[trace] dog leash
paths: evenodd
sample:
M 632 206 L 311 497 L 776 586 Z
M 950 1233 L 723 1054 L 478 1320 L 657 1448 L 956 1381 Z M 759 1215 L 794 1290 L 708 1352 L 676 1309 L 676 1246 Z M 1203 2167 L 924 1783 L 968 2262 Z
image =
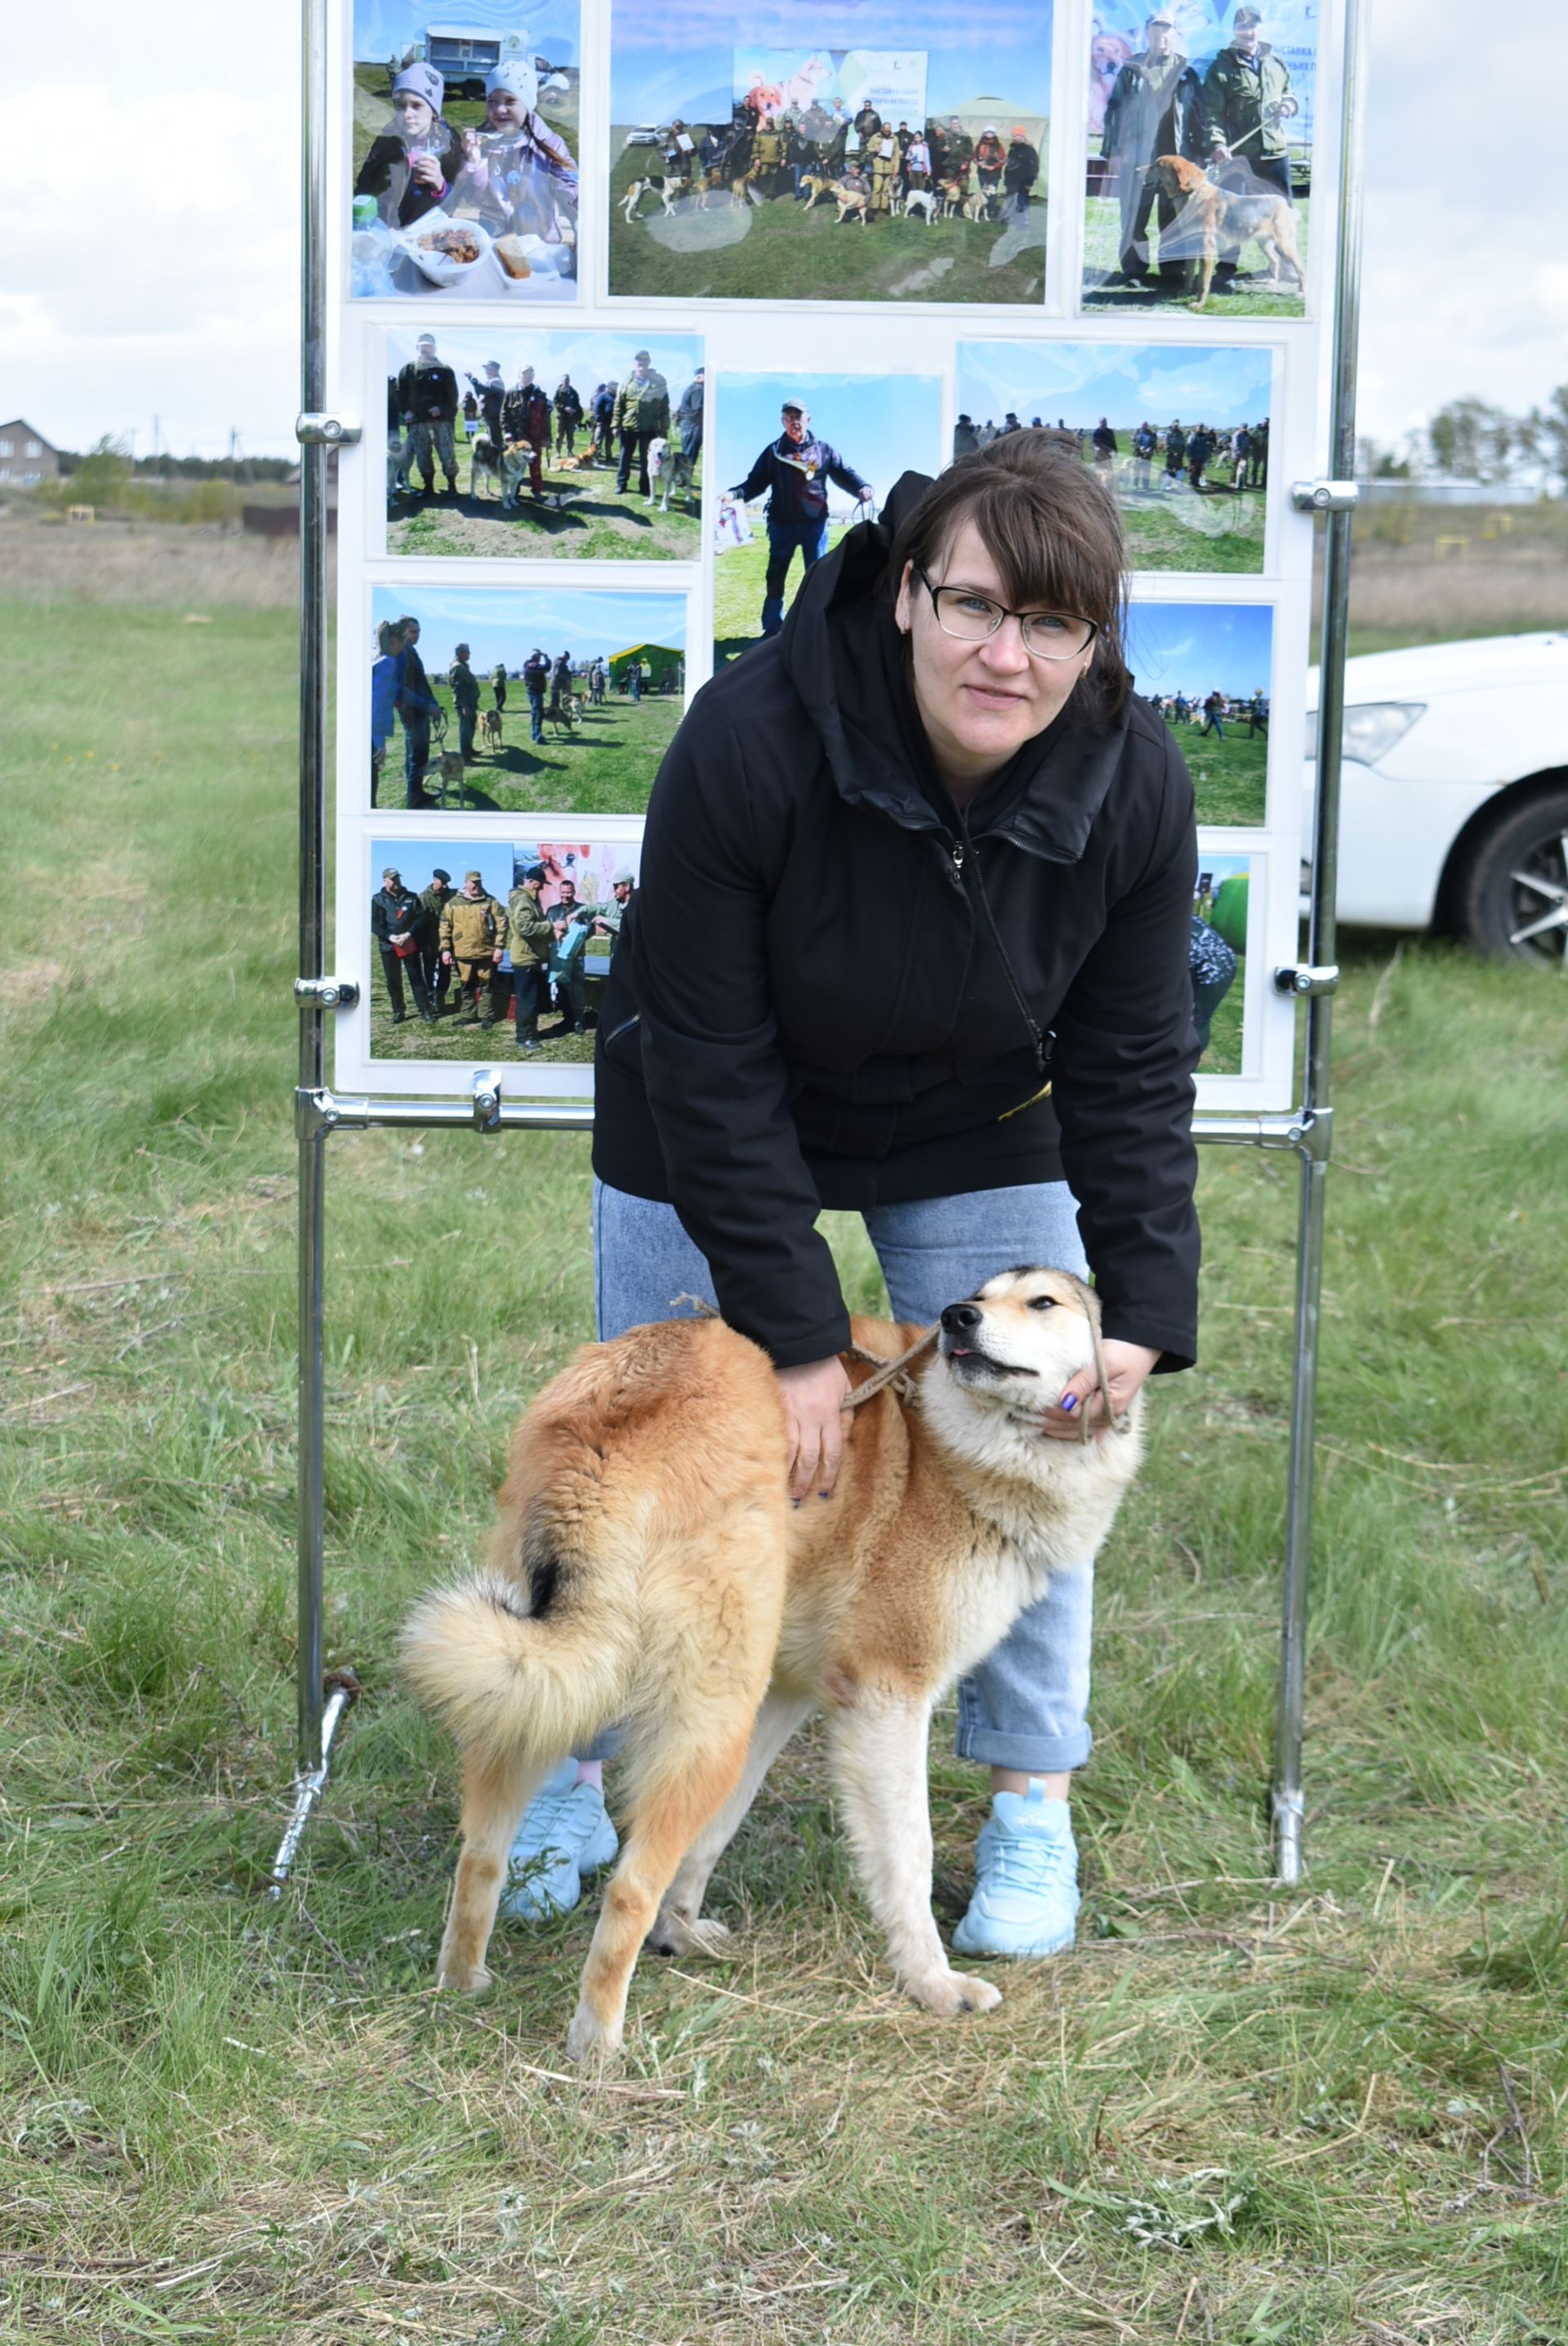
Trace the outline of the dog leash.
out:
M 940 1321 L 922 1332 L 900 1356 L 890 1361 L 851 1342 L 840 1356 L 873 1368 L 873 1374 L 847 1395 L 840 1406 L 845 1410 L 856 1409 L 891 1385 L 898 1385 L 901 1399 L 911 1401 L 916 1393 L 910 1370 L 936 1342 L 941 1332 Z M 1131 1429 L 1128 1413 L 1114 1412 L 1109 1380 L 1099 1328 L 1092 1318 L 1089 1323 L 1098 1387 L 1110 1430 L 1124 1435 Z M 708 1320 L 721 1317 L 714 1304 L 690 1293 L 671 1299 L 671 1311 L 683 1303 L 691 1306 L 696 1315 Z M 1084 1445 L 1091 1438 L 1087 1415 L 1079 1420 L 1078 1439 Z M 1039 1423 L 1020 1412 L 1008 1413 L 1021 1423 Z

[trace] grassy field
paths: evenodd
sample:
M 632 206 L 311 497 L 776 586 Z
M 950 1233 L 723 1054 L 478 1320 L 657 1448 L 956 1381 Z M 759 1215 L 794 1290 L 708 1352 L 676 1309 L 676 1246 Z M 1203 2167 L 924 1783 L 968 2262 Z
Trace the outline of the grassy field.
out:
M 1267 1879 L 1264 1800 L 1277 1633 L 1296 1179 L 1286 1158 L 1205 1152 L 1204 1368 L 1156 1392 L 1150 1462 L 1102 1565 L 1094 1761 L 1081 1781 L 1084 1929 L 1071 1955 L 1006 1970 L 998 2014 L 949 2027 L 897 1999 L 850 1879 L 816 1740 L 789 1754 L 717 1881 L 718 1909 L 744 1932 L 730 1963 L 641 1967 L 623 2070 L 585 2090 L 560 2056 L 595 1904 L 535 1933 L 504 1933 L 490 2001 L 457 2007 L 430 1989 L 456 1815 L 452 1755 L 397 1690 L 394 1626 L 414 1592 L 476 1551 L 515 1409 L 591 1326 L 586 1150 L 576 1137 L 356 1135 L 329 1147 L 328 1637 L 365 1682 L 296 1878 L 278 1905 L 259 1895 L 282 1818 L 293 1725 L 293 624 L 289 613 L 207 606 L 202 629 L 146 591 L 137 603 L 5 607 L 7 655 L 31 684 L 10 734 L 12 879 L 29 912 L 0 952 L 9 1120 L 0 1192 L 5 1260 L 0 1917 L 0 2337 L 36 2341 L 431 2340 L 481 2345 L 1173 2346 L 1557 2346 L 1568 2331 L 1562 2116 L 1568 2104 L 1563 1457 L 1565 1048 L 1559 995 L 1525 969 L 1482 969 L 1440 945 L 1342 939 L 1308 1710 L 1308 1878 L 1288 1894 Z M 939 1740 L 932 1773 L 942 1923 L 962 1911 L 983 1791 Z M 852 1300 L 875 1300 L 876 1272 L 852 1224 L 830 1225 Z
M 403 1024 L 394 1025 L 379 956 L 372 956 L 371 1005 L 372 1017 L 372 1055 L 373 1058 L 481 1065 L 492 1059 L 506 1065 L 515 1058 L 515 1034 L 509 1002 L 502 1002 L 494 1027 L 491 1031 L 460 1018 L 456 994 L 449 994 L 434 1028 L 417 1019 L 411 994 L 404 995 L 407 1015 Z M 534 1064 L 591 1064 L 594 1056 L 594 1035 L 564 1032 L 565 1017 L 553 1012 L 542 1018 L 538 1033 L 543 1056 Z M 599 979 L 587 982 L 585 998 L 589 1015 L 595 1014 L 603 988 Z
M 1180 316 L 1190 306 L 1185 290 L 1151 284 L 1125 286 L 1106 281 L 1119 270 L 1120 210 L 1115 198 L 1092 197 L 1085 199 L 1084 256 L 1083 305 L 1085 310 L 1133 314 L 1169 311 Z M 1264 289 L 1267 258 L 1250 239 L 1241 248 L 1235 294 L 1213 294 L 1204 315 L 1220 322 L 1243 317 L 1297 318 L 1304 313 L 1304 295 L 1287 265 L 1282 271 L 1280 290 L 1272 293 Z M 1297 240 L 1304 266 L 1308 263 L 1310 201 L 1303 199 L 1295 205 Z M 1157 230 L 1155 258 L 1157 266 Z
M 487 483 L 484 495 L 473 495 L 470 449 L 458 444 L 458 493 L 452 496 L 440 485 L 428 499 L 423 491 L 388 504 L 387 551 L 396 555 L 476 556 L 506 559 L 607 559 L 696 560 L 700 550 L 700 478 L 691 505 L 662 512 L 641 495 L 635 479 L 621 492 L 610 466 L 562 473 L 546 462 L 543 471 L 545 502 L 536 503 L 525 491 L 518 512 L 504 512 Z
M 756 206 L 717 196 L 708 205 L 686 197 L 667 217 L 651 198 L 645 198 L 638 216 L 628 224 L 621 203 L 634 178 L 663 164 L 649 148 L 624 148 L 625 128 L 614 128 L 610 194 L 609 291 L 651 298 L 750 298 L 770 300 L 974 302 L 1036 305 L 1043 300 L 1045 257 L 1044 166 L 1026 228 L 949 219 L 927 225 L 919 219 L 882 218 L 869 225 L 839 224 L 835 208 L 783 196 Z
M 765 593 L 768 551 L 766 524 L 759 512 L 751 515 L 755 536 L 750 546 L 728 547 L 716 561 L 714 595 L 715 671 L 728 665 L 752 643 L 761 640 L 760 614 Z M 785 608 L 789 609 L 806 575 L 799 558 L 793 557 L 786 584 Z M 829 551 L 839 543 L 849 525 L 831 525 L 829 533 Z
M 1268 752 L 1268 736 L 1247 732 L 1245 719 L 1227 720 L 1227 729 L 1222 738 L 1190 725 L 1171 728 L 1194 780 L 1199 822 L 1209 824 L 1262 824 L 1265 816 Z
M 1263 566 L 1266 499 L 1262 491 L 1232 492 L 1227 484 L 1228 457 L 1219 472 L 1217 488 L 1207 477 L 1204 490 L 1195 493 L 1185 482 L 1174 491 L 1134 489 L 1129 459 L 1124 456 L 1118 468 L 1119 504 L 1125 532 L 1129 567 L 1145 571 L 1175 570 L 1235 574 L 1261 572 Z M 1164 458 L 1154 459 L 1156 480 Z
M 463 790 L 468 808 L 481 811 L 551 811 L 589 813 L 645 813 L 657 769 L 679 721 L 684 704 L 681 696 L 646 696 L 638 705 L 616 693 L 599 709 L 585 709 L 579 727 L 566 734 L 546 718 L 543 743 L 531 742 L 526 697 L 520 683 L 512 683 L 503 720 L 504 742 L 494 755 L 477 744 L 475 760 L 465 769 Z M 401 729 L 392 748 L 385 792 L 395 804 L 403 795 Z M 443 748 L 454 750 L 460 736 L 448 685 L 437 681 L 432 688 L 450 718 Z M 486 683 L 484 705 L 491 705 Z
M 616 470 L 607 464 L 565 471 L 546 458 L 542 468 L 545 503 L 535 503 L 524 483 L 518 512 L 503 513 L 493 482 L 486 477 L 482 496 L 473 490 L 471 442 L 462 437 L 456 442 L 458 492 L 448 496 L 439 465 L 436 494 L 428 500 L 417 486 L 412 497 L 388 500 L 388 554 L 520 558 L 694 560 L 701 550 L 701 462 L 697 464 L 692 500 L 664 512 L 643 496 L 634 475 L 625 492 L 617 491 Z

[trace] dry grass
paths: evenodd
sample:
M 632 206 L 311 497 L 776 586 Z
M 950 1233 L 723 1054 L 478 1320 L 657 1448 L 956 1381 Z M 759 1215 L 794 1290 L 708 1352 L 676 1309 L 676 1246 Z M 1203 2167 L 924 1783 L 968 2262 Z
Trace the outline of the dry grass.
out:
M 99 521 L 87 527 L 40 519 L 15 506 L 0 512 L 0 576 L 26 579 L 30 604 L 47 609 L 64 604 L 168 604 L 203 616 L 217 607 L 250 611 L 282 611 L 297 608 L 300 552 L 298 538 L 270 539 L 169 523 Z

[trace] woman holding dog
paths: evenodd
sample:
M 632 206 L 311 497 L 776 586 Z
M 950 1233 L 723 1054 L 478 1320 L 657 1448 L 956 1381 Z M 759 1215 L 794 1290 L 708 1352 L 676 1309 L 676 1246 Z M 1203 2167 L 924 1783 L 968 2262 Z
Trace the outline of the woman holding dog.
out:
M 613 966 L 597 1032 L 595 1231 L 600 1337 L 673 1314 L 672 1298 L 704 1296 L 772 1356 L 792 1442 L 791 1498 L 808 1507 L 831 1494 L 842 1445 L 849 1320 L 818 1216 L 825 1207 L 862 1212 L 899 1319 L 925 1325 L 1002 1269 L 1027 1263 L 1095 1273 L 1113 1405 L 1123 1410 L 1152 1372 L 1189 1366 L 1196 1351 L 1196 1155 L 1190 1133 L 1196 1045 L 1188 959 L 1196 860 L 1192 785 L 1165 724 L 1130 692 L 1118 635 L 1125 588 L 1120 521 L 1095 478 L 1049 434 L 1013 432 L 931 480 L 905 474 L 878 523 L 862 523 L 809 574 L 783 628 L 702 689 L 664 760 L 649 807 L 636 905 Z M 953 1943 L 966 1953 L 1039 1956 L 1071 1943 L 1078 1901 L 1069 1778 L 1087 1758 L 1092 1569 L 1063 1572 L 959 1693 L 958 1752 L 992 1767 L 993 1812 L 981 1835 L 975 1893 Z M 566 1764 L 523 1820 L 514 1854 L 524 1877 L 502 1904 L 514 1914 L 575 1902 L 581 1875 L 615 1852 L 593 1754 Z M 1088 1372 L 1043 1418 L 1044 1440 L 1104 1432 L 1103 1402 Z M 690 950 L 693 896 L 704 904 L 703 950 Z

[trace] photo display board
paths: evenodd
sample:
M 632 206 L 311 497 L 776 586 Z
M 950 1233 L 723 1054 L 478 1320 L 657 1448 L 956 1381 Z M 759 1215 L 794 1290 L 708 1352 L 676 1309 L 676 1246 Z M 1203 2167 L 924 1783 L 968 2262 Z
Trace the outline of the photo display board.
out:
M 339 463 L 335 967 L 361 989 L 334 1029 L 338 1086 L 428 1096 L 468 1093 L 476 1067 L 501 1067 L 513 1097 L 590 1096 L 595 1014 L 640 870 L 642 823 L 656 770 L 694 692 L 780 625 L 812 557 L 880 507 L 903 472 L 930 474 L 1014 427 L 1053 430 L 1121 509 L 1132 576 L 1125 644 L 1135 687 L 1176 735 L 1195 780 L 1200 824 L 1191 955 L 1202 1110 L 1269 1111 L 1294 1105 L 1294 1003 L 1274 994 L 1269 973 L 1296 959 L 1313 535 L 1288 492 L 1325 461 L 1341 26 L 1331 5 L 999 0 L 958 12 L 925 0 L 690 2 L 655 17 L 633 0 L 471 0 L 450 20 L 413 0 L 338 0 L 332 14 L 329 403 L 364 429 Z M 826 525 L 769 516 L 783 467 L 826 493 Z

